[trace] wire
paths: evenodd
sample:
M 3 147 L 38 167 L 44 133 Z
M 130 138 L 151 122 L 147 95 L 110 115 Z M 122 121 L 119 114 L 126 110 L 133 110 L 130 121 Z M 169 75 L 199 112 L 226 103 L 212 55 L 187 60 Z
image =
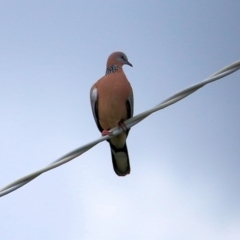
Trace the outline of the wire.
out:
M 151 114 L 175 103 L 186 97 L 205 85 L 215 81 L 228 75 L 240 69 L 240 61 L 238 61 L 220 70 L 208 78 L 201 82 L 184 89 L 176 93 L 162 102 L 156 106 L 129 119 L 124 122 L 126 127 L 129 129 L 138 123 Z M 97 144 L 120 134 L 123 130 L 117 127 L 111 129 L 112 135 L 106 136 L 99 138 L 94 141 L 89 143 L 74 150 L 55 161 L 46 167 L 39 170 L 23 177 L 11 183 L 0 190 L 0 197 L 8 194 L 23 186 L 37 177 L 43 173 L 53 169 L 61 165 L 66 163 L 79 156 L 90 149 Z

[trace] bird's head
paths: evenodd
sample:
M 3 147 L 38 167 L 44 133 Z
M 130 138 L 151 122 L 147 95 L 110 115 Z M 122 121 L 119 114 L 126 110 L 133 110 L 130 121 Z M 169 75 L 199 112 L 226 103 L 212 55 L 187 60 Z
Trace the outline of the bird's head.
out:
M 108 58 L 107 63 L 107 67 L 108 67 L 112 65 L 117 65 L 122 67 L 124 64 L 125 66 L 125 64 L 130 66 L 133 67 L 133 66 L 128 60 L 127 55 L 122 52 L 115 52 L 111 54 Z

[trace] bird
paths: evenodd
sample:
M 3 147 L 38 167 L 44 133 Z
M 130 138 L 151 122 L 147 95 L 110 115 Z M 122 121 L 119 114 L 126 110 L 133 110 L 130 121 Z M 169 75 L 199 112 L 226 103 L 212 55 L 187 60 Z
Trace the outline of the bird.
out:
M 130 173 L 130 164 L 126 140 L 130 129 L 127 129 L 123 122 L 133 116 L 134 104 L 133 90 L 123 70 L 123 65 L 133 66 L 128 60 L 126 54 L 120 51 L 111 53 L 107 60 L 105 75 L 101 78 L 91 87 L 90 96 L 91 107 L 95 122 L 99 130 L 102 134 L 102 136 L 111 135 L 110 129 L 114 127 L 119 127 L 124 130 L 122 133 L 107 140 L 110 146 L 113 169 L 118 176 L 125 176 Z

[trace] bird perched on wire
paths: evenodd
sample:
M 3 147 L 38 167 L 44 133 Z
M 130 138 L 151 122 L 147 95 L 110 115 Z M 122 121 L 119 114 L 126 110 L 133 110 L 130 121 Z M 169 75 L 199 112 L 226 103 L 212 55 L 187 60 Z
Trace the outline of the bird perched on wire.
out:
M 111 134 L 110 129 L 117 126 L 121 127 L 124 131 L 119 135 L 107 140 L 110 145 L 113 167 L 116 174 L 120 176 L 124 176 L 130 173 L 130 165 L 126 141 L 129 131 L 124 125 L 123 122 L 133 116 L 133 93 L 132 88 L 122 68 L 123 65 L 128 65 L 132 67 L 132 65 L 128 60 L 127 56 L 122 52 L 114 52 L 108 57 L 105 76 L 98 80 L 92 87 L 90 91 L 90 98 L 93 115 L 97 126 L 103 137 Z

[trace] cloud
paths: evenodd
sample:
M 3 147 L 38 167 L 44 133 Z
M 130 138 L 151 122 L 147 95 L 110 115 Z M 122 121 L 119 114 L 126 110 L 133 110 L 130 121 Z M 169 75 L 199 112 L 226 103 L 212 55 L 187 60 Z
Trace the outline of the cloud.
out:
M 221 207 L 221 203 L 218 202 L 218 196 L 206 182 L 198 183 L 198 182 L 186 185 L 182 182 L 178 180 L 171 170 L 166 166 L 161 166 L 161 170 L 143 164 L 136 174 L 123 178 L 120 178 L 114 175 L 104 177 L 96 172 L 91 176 L 87 174 L 82 177 L 78 182 L 79 185 L 78 200 L 76 200 L 75 211 L 79 213 L 78 222 L 84 228 L 84 239 L 200 239 L 231 239 L 238 239 L 240 232 L 240 223 L 239 215 L 235 220 L 230 215 L 223 222 L 216 213 L 216 208 Z M 83 232 L 74 232 L 76 238 L 82 236 Z

